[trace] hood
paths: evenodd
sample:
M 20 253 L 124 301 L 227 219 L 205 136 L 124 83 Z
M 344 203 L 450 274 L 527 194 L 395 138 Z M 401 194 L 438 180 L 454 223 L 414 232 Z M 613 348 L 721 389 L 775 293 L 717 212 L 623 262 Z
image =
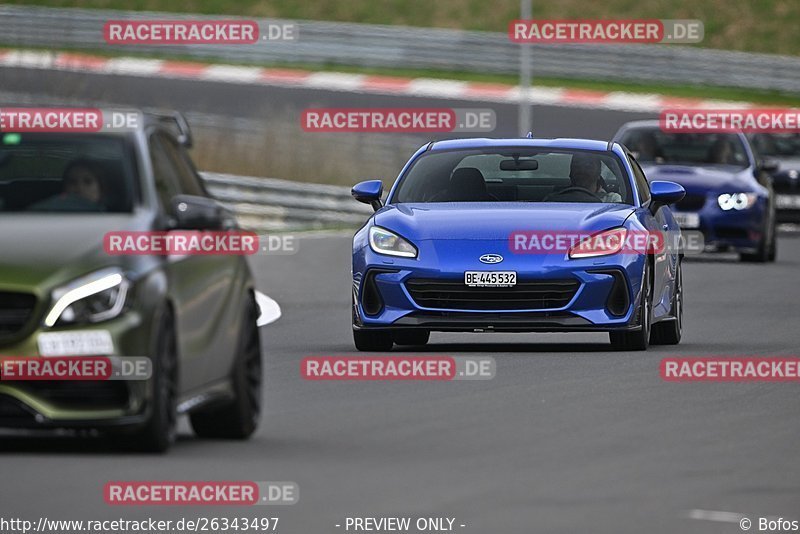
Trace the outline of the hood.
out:
M 9 290 L 31 290 L 35 288 L 45 289 L 99 268 L 122 263 L 125 257 L 110 257 L 103 251 L 103 237 L 108 231 L 137 229 L 133 215 L 103 214 L 82 215 L 74 214 L 0 214 L 0 287 Z
M 479 203 L 416 203 L 389 205 L 375 215 L 375 223 L 414 240 L 490 240 L 507 241 L 513 231 L 551 230 L 556 231 L 598 231 L 622 225 L 625 220 L 634 210 L 633 206 L 621 204 L 579 203 L 532 203 L 483 202 Z
M 658 180 L 670 181 L 680 184 L 689 193 L 705 193 L 710 191 L 729 192 L 745 192 L 754 191 L 757 185 L 749 169 L 733 166 L 697 166 L 665 164 L 661 165 L 642 165 L 649 181 Z

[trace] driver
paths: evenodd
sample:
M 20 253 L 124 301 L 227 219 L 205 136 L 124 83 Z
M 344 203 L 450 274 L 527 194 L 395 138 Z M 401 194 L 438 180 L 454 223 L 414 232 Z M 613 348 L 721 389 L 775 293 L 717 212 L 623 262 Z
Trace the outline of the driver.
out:
M 33 211 L 105 211 L 103 200 L 104 194 L 100 168 L 95 162 L 85 159 L 79 159 L 71 162 L 65 169 L 62 176 L 63 193 L 32 205 L 29 209 Z
M 604 189 L 601 174 L 601 161 L 599 157 L 589 154 L 576 153 L 572 157 L 570 168 L 570 187 L 552 194 L 545 198 L 544 201 L 572 202 L 622 202 L 622 198 L 618 193 L 608 192 Z

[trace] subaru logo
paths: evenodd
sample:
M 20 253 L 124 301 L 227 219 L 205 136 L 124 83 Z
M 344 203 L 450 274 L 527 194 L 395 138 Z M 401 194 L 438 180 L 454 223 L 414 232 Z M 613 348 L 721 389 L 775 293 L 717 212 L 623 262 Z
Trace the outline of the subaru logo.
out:
M 503 256 L 496 254 L 485 254 L 479 257 L 479 261 L 485 264 L 495 264 L 499 263 L 503 261 Z

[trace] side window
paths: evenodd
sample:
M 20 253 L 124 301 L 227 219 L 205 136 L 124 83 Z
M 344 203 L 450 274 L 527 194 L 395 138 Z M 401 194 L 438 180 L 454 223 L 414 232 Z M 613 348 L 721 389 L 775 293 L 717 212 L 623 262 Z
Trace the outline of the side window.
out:
M 632 156 L 628 155 L 629 161 L 634 173 L 634 177 L 639 197 L 640 203 L 644 204 L 650 200 L 650 191 L 648 183 L 644 173 L 636 160 Z
M 181 193 L 186 194 L 200 196 L 206 196 L 205 191 L 197 175 L 188 160 L 188 156 L 180 145 L 179 145 L 172 139 L 166 136 L 159 136 L 166 153 L 170 160 L 177 174 L 178 182 Z
M 180 194 L 179 181 L 178 176 L 171 161 L 164 148 L 159 136 L 155 134 L 150 137 L 148 142 L 151 162 L 153 168 L 156 190 L 160 205 L 164 213 L 172 214 L 171 200 L 175 195 Z

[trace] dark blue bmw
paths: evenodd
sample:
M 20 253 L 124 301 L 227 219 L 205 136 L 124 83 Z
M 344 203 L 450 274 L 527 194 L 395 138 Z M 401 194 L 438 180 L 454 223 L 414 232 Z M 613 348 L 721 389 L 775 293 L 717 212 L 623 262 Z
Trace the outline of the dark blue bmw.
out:
M 668 206 L 682 199 L 685 190 L 674 182 L 648 182 L 635 159 L 619 143 L 574 139 L 527 139 L 469 139 L 434 142 L 420 148 L 406 164 L 384 202 L 381 181 L 361 182 L 352 189 L 355 199 L 372 205 L 375 212 L 353 239 L 353 334 L 356 347 L 363 351 L 386 351 L 396 345 L 425 345 L 432 331 L 471 332 L 608 332 L 613 346 L 625 350 L 645 350 L 650 343 L 677 344 L 682 337 L 682 293 L 680 229 Z
M 658 121 L 637 121 L 625 124 L 613 138 L 629 148 L 641 164 L 649 180 L 669 180 L 681 184 L 686 190 L 686 197 L 675 206 L 675 216 L 683 228 L 702 231 L 707 252 L 738 252 L 741 260 L 751 262 L 773 262 L 776 258 L 777 251 L 776 228 L 776 208 L 770 171 L 775 170 L 774 163 L 759 157 L 743 133 L 666 133 L 660 130 Z

